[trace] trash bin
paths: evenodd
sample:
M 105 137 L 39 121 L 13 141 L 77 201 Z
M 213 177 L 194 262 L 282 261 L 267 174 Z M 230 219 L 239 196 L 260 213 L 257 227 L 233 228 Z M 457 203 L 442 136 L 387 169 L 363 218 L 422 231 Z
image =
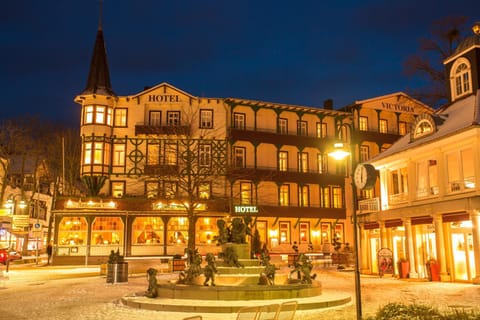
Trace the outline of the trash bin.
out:
M 180 258 L 175 258 L 175 256 L 172 260 L 172 266 L 171 270 L 172 272 L 179 271 L 184 271 L 186 267 L 186 259 Z
M 128 263 L 124 262 L 122 263 L 109 263 L 107 266 L 107 273 L 106 282 L 114 284 L 115 283 L 119 283 L 128 282 Z

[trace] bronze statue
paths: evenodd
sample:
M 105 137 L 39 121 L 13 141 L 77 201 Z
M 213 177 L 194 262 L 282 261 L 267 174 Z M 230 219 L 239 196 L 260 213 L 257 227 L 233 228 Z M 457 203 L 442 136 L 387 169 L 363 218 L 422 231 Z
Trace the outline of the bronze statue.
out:
M 157 291 L 157 281 L 156 276 L 158 271 L 154 268 L 150 268 L 147 270 L 147 274 L 148 288 L 145 294 L 146 297 L 152 298 L 156 298 L 158 294 Z
M 208 286 L 208 282 L 210 281 L 211 285 L 215 287 L 215 273 L 218 273 L 216 266 L 215 260 L 215 256 L 211 253 L 207 253 L 206 258 L 207 265 L 205 267 L 203 272 L 204 272 L 205 277 L 204 286 Z

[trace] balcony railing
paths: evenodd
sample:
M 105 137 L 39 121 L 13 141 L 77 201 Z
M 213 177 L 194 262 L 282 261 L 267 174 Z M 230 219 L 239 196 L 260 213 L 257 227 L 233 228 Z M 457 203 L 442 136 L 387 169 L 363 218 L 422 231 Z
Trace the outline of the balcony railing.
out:
M 389 195 L 389 203 L 394 205 L 404 203 L 408 201 L 408 193 L 397 193 L 399 194 L 395 194 Z
M 135 134 L 138 135 L 142 134 L 151 135 L 188 135 L 190 132 L 190 126 L 163 126 L 157 125 L 139 124 L 135 124 Z
M 372 199 L 367 199 L 359 201 L 358 204 L 358 209 L 360 214 L 367 213 L 376 212 L 380 211 L 380 198 L 370 198 Z

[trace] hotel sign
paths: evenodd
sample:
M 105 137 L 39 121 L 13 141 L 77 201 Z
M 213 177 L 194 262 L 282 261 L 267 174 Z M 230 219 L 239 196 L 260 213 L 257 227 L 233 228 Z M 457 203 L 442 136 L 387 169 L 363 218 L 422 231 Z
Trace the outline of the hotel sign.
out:
M 256 206 L 243 206 L 237 205 L 239 206 L 234 206 L 234 212 L 237 213 L 258 213 L 258 207 Z
M 181 102 L 180 99 L 179 95 L 169 95 L 163 94 L 165 95 L 149 95 L 148 98 L 148 102 Z
M 415 113 L 415 108 L 414 106 L 410 106 L 399 104 L 382 102 L 382 108 L 386 110 L 391 111 L 405 113 Z

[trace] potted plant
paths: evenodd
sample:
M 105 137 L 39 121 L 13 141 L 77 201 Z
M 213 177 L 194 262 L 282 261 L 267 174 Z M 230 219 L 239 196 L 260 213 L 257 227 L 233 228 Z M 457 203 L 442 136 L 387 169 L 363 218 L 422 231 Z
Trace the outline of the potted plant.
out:
M 409 270 L 409 261 L 405 258 L 400 258 L 398 262 L 398 269 L 399 277 L 402 278 L 408 278 Z

